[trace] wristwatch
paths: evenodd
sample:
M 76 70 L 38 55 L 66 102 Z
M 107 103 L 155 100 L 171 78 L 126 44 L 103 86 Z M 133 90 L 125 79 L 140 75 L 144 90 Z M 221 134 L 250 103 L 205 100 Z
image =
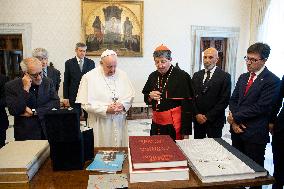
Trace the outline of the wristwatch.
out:
M 33 116 L 36 115 L 37 115 L 37 113 L 35 109 L 32 109 Z

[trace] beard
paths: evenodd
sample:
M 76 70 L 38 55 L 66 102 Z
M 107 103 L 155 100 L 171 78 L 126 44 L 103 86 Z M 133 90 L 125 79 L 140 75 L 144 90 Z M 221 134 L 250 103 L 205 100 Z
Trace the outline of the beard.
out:
M 211 70 L 215 65 L 216 64 L 204 63 L 204 68 L 208 70 Z

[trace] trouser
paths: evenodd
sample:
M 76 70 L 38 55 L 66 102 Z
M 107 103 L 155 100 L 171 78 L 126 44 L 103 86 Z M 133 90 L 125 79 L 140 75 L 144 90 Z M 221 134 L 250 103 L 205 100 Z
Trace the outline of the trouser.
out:
M 236 148 L 243 153 L 249 157 L 257 163 L 263 167 L 264 167 L 264 162 L 265 156 L 264 158 L 265 152 L 266 144 L 262 144 L 252 143 L 247 141 L 243 141 L 240 137 L 240 136 L 234 133 L 233 132 L 231 136 L 232 138 L 232 146 Z M 261 189 L 261 186 L 257 186 L 255 187 L 249 187 L 252 189 Z
M 282 132 L 276 133 L 275 134 L 272 138 L 272 150 L 273 154 L 274 172 L 273 177 L 274 177 L 276 182 L 274 183 L 272 188 L 275 189 L 283 189 L 284 181 L 284 141 L 284 131 L 280 131 Z
M 195 122 L 194 125 L 194 139 L 201 139 L 206 138 L 206 134 L 208 138 L 221 138 L 222 136 L 222 127 L 213 127 L 208 123 L 203 124 L 201 125 Z
M 2 128 L 2 126 L 0 126 L 0 148 L 1 148 L 5 145 L 6 135 L 6 128 Z

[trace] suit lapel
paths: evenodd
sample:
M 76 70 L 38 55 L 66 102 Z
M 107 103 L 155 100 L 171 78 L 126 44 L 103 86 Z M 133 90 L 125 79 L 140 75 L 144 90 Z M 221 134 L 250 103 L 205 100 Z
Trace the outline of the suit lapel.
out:
M 204 68 L 201 73 L 200 71 L 200 74 L 198 76 L 199 85 L 198 86 L 200 92 L 202 89 L 203 84 L 203 80 L 205 72 Z
M 250 75 L 249 72 L 248 73 L 247 72 L 241 82 L 240 86 L 241 86 L 239 91 L 239 95 L 242 102 L 247 96 L 248 95 L 244 96 L 246 86 Z
M 47 69 L 47 77 L 52 78 L 52 73 L 50 69 L 49 68 L 48 66 Z
M 74 67 L 76 70 L 76 72 L 80 72 L 81 73 L 80 67 L 78 63 L 77 58 L 75 57 L 73 62 L 74 66 L 71 67 Z M 83 64 L 83 69 L 81 70 L 84 70 L 84 66 Z
M 244 95 L 245 89 L 250 76 L 250 75 L 251 74 L 247 73 L 243 82 L 244 82 L 242 86 L 242 91 L 240 91 L 240 95 L 242 95 L 242 100 L 246 99 L 252 92 L 253 91 L 258 87 L 259 87 L 259 86 L 264 79 L 266 74 L 267 74 L 267 68 L 265 68 L 257 77 L 251 86 L 246 95 L 245 97 Z
M 214 72 L 209 81 L 210 83 L 212 79 L 212 81 L 213 81 L 217 79 L 218 79 L 218 75 L 220 71 L 220 68 L 216 67 L 215 71 Z
M 247 95 L 246 96 L 250 95 L 250 93 L 258 87 L 264 79 L 265 76 L 267 72 L 267 68 L 265 68 L 257 77 L 253 83 L 248 91 Z
M 44 96 L 44 91 L 43 93 L 44 87 L 44 82 L 45 84 L 44 80 L 45 80 L 43 77 L 42 82 L 39 86 L 38 91 L 37 104 L 41 104 L 41 100 L 43 100 L 40 98 Z
M 87 60 L 84 56 L 84 62 L 82 72 L 83 73 L 87 72 L 84 70 L 88 70 L 88 65 Z
M 84 56 L 83 64 L 82 73 L 84 73 L 86 69 L 86 65 L 87 67 L 86 62 L 86 58 Z

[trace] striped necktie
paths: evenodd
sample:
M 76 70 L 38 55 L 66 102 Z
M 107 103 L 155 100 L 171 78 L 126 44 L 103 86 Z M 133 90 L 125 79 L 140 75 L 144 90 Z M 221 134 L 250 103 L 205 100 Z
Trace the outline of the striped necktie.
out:
M 46 69 L 43 69 L 43 77 L 47 77 L 47 74 Z

